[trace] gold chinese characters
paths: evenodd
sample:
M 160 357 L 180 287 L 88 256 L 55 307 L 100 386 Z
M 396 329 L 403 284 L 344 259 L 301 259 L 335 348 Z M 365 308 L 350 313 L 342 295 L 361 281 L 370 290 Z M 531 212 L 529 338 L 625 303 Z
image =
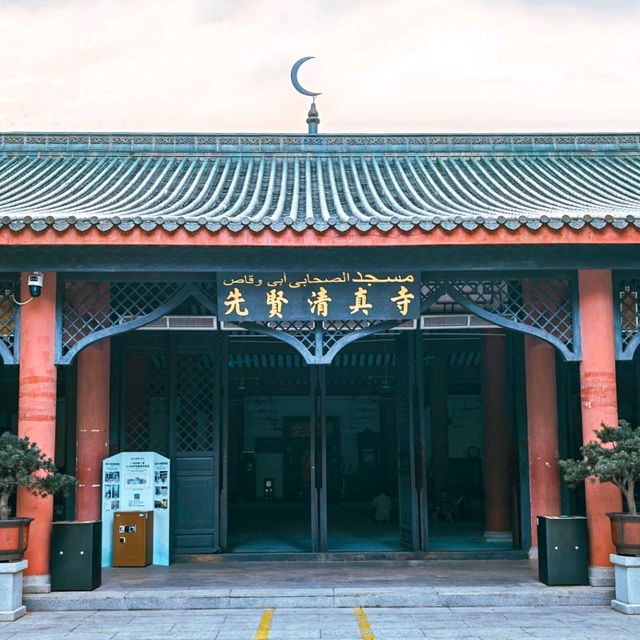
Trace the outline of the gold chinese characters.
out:
M 327 318 L 329 310 L 329 304 L 332 300 L 325 287 L 320 287 L 318 291 L 311 292 L 311 297 L 307 301 L 309 305 L 311 313 Z
M 248 308 L 242 306 L 246 302 L 240 290 L 236 287 L 229 292 L 225 301 L 223 304 L 229 308 L 225 311 L 225 315 L 235 314 L 244 317 L 250 314 Z

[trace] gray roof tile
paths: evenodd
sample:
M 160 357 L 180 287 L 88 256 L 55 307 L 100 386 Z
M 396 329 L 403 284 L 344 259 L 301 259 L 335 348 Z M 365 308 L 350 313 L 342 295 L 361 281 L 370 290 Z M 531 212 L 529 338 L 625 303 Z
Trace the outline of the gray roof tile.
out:
M 152 134 L 15 134 L 0 134 L 0 225 L 16 230 L 29 226 L 38 232 L 50 227 L 61 231 L 72 225 L 81 232 L 94 227 L 106 232 L 115 227 L 125 231 L 135 228 L 197 231 L 204 227 L 213 232 L 225 227 L 235 233 L 247 228 L 258 234 L 267 227 L 277 232 L 357 228 L 361 231 L 422 228 L 425 232 L 437 227 L 474 229 L 562 227 L 591 228 L 638 226 L 640 218 L 640 138 L 637 134 L 430 136 L 331 136 Z

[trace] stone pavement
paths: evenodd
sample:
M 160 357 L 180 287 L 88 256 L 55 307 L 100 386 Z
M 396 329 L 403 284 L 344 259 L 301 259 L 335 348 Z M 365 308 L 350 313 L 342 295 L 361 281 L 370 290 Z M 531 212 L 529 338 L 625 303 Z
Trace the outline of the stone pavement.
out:
M 535 638 L 607 640 L 640 638 L 640 617 L 628 616 L 613 611 L 608 607 L 564 607 L 423 608 L 396 609 L 280 609 L 136 611 L 103 611 L 31 612 L 18 621 L 0 624 L 0 640 L 193 640 L 413 640 L 429 638 L 500 640 Z

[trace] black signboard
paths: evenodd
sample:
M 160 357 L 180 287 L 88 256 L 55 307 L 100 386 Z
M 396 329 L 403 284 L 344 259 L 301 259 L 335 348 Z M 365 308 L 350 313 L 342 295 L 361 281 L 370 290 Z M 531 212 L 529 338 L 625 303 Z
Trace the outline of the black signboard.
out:
M 420 307 L 420 280 L 418 274 L 409 272 L 356 272 L 332 273 L 264 273 L 218 274 L 218 314 L 222 321 L 306 321 L 339 320 L 392 320 L 413 319 L 419 317 Z

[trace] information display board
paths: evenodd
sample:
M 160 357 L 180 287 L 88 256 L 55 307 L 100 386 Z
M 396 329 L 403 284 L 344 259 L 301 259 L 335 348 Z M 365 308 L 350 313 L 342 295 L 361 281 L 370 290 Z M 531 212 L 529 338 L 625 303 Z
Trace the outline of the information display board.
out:
M 154 511 L 153 560 L 153 564 L 169 566 L 170 493 L 170 460 L 154 452 L 129 453 L 125 452 L 105 459 L 103 463 L 102 492 L 102 567 L 111 566 L 113 553 L 113 512 L 118 511 Z

